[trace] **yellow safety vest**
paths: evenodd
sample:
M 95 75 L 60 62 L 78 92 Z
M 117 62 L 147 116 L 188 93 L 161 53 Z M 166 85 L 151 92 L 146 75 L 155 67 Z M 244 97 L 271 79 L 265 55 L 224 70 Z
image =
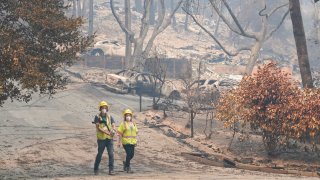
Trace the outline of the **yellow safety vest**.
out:
M 124 121 L 124 122 L 121 123 L 118 129 L 118 131 L 121 135 L 122 133 L 122 139 L 121 137 L 122 144 L 127 145 L 125 144 L 130 144 L 134 145 L 137 144 L 137 140 L 136 136 L 137 138 L 138 129 L 135 123 L 134 124 L 134 125 L 131 129 L 128 124 L 128 123 Z
M 99 126 L 102 130 L 105 126 L 106 128 L 108 125 L 109 130 L 113 129 L 112 128 L 110 115 L 107 115 L 106 120 L 108 124 L 107 123 L 107 126 L 105 124 L 106 123 L 101 123 L 102 121 L 102 117 L 99 115 L 97 115 L 99 119 Z M 102 140 L 109 139 L 113 139 L 113 137 L 110 137 L 112 136 L 106 134 L 103 132 L 101 132 L 97 127 L 96 131 L 97 139 Z

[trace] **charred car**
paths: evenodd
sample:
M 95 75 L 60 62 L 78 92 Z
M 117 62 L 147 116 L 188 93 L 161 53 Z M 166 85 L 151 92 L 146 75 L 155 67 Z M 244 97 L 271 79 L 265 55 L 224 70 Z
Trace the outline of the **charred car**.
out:
M 144 94 L 151 96 L 157 96 L 162 95 L 168 97 L 174 98 L 175 99 L 179 99 L 180 97 L 180 92 L 178 91 L 178 87 L 176 87 L 176 82 L 168 81 L 164 82 L 163 84 L 157 83 L 154 82 L 159 79 L 156 79 L 152 74 L 148 73 L 140 73 L 135 71 L 127 70 L 122 70 L 122 71 L 112 74 L 107 74 L 105 83 L 107 88 L 111 91 L 118 93 L 125 94 L 134 94 L 139 93 L 138 91 L 142 92 Z

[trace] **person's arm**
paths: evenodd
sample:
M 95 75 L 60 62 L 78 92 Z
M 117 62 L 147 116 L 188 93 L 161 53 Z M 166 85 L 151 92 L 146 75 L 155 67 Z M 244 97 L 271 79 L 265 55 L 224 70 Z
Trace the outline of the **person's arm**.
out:
M 116 133 L 116 128 L 114 119 L 111 115 L 111 122 L 112 128 Z
M 138 140 L 138 128 L 136 124 L 135 123 L 136 132 L 136 136 L 137 134 L 136 138 L 139 143 L 140 140 Z M 136 147 L 138 143 L 135 145 Z
M 137 123 L 134 123 L 136 129 L 136 133 L 138 136 L 138 128 L 136 124 Z
M 96 128 L 100 131 L 108 135 L 109 135 L 111 134 L 107 131 L 102 129 L 99 125 L 100 124 L 96 124 Z
M 123 135 L 124 130 L 124 126 L 123 121 L 119 126 L 118 130 L 117 131 L 119 137 L 118 140 L 118 145 L 120 148 L 121 144 L 121 140 Z
M 102 129 L 99 125 L 100 123 L 99 122 L 99 118 L 96 116 L 94 121 L 96 125 L 96 128 L 97 130 L 102 132 L 108 135 L 110 135 L 110 133 L 109 132 Z

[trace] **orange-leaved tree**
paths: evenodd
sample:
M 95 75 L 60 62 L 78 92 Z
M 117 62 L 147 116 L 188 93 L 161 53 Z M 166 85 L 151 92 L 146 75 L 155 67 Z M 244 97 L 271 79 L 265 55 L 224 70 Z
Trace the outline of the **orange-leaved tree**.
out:
M 217 108 L 216 117 L 220 120 L 225 121 L 225 126 L 229 127 L 236 122 L 239 122 L 246 125 L 249 125 L 253 131 L 262 133 L 263 141 L 268 152 L 269 151 L 273 151 L 277 147 L 280 137 L 284 135 L 289 127 L 287 123 L 291 119 L 287 117 L 293 113 L 288 105 L 296 100 L 299 90 L 289 75 L 283 72 L 277 67 L 275 63 L 270 63 L 259 68 L 256 74 L 244 77 L 238 88 L 226 93 L 222 98 Z
M 0 107 L 9 97 L 11 100 L 16 99 L 26 101 L 30 100 L 32 93 L 36 92 L 53 94 L 56 89 L 64 87 L 66 83 L 66 78 L 59 73 L 59 68 L 66 64 L 71 65 L 77 54 L 86 48 L 90 43 L 91 38 L 83 36 L 79 28 L 83 23 L 81 18 L 70 18 L 65 15 L 66 7 L 63 0 L 10 0 L 10 1 L 0 1 L 0 71 Z

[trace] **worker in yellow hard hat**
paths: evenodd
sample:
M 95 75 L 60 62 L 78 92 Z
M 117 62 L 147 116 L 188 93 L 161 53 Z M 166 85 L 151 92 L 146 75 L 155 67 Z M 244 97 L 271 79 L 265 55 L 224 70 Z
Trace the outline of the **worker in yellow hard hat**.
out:
M 97 153 L 94 165 L 94 172 L 97 176 L 99 168 L 99 165 L 101 161 L 102 155 L 106 147 L 107 149 L 109 160 L 109 173 L 110 175 L 114 175 L 114 154 L 113 141 L 113 137 L 115 134 L 115 122 L 113 118 L 109 113 L 109 108 L 110 108 L 107 102 L 105 101 L 101 101 L 99 105 L 99 114 L 95 116 L 94 121 L 93 123 L 96 124 L 96 131 L 98 147 L 98 153 Z
M 119 146 L 123 145 L 123 149 L 124 147 L 126 154 L 126 158 L 124 162 L 123 160 L 123 165 L 124 171 L 129 172 L 127 173 L 132 173 L 132 171 L 130 165 L 130 160 L 134 157 L 134 153 L 135 147 L 137 143 L 137 139 L 138 129 L 136 124 L 133 120 L 133 114 L 132 110 L 128 109 L 125 109 L 123 113 L 124 120 L 120 125 L 118 129 L 119 138 L 118 145 Z M 121 139 L 121 143 L 120 141 Z

